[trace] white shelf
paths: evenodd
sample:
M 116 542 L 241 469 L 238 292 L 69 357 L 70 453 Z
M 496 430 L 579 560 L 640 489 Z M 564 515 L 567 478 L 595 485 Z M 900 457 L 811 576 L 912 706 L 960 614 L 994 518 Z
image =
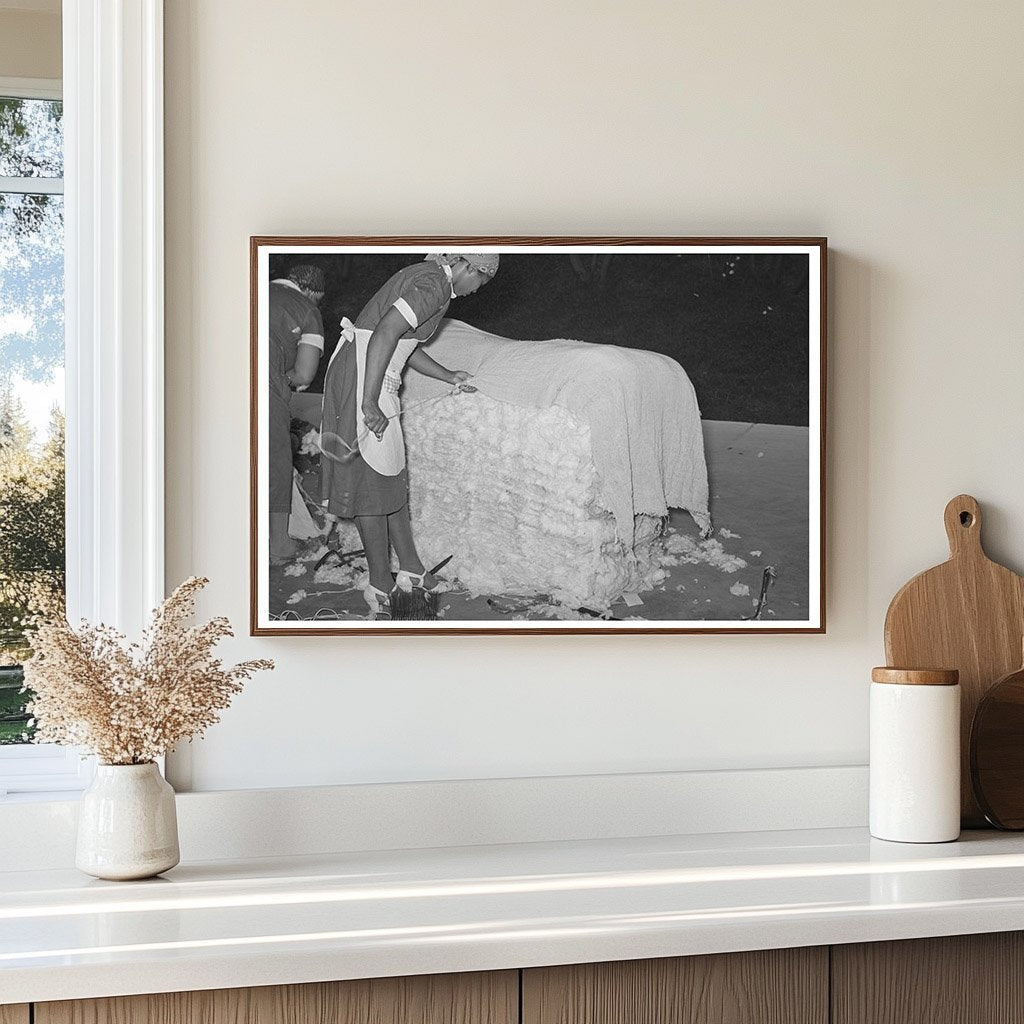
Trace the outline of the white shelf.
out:
M 1024 836 L 976 831 L 949 845 L 907 846 L 871 840 L 863 829 L 835 829 L 552 842 L 188 863 L 151 882 L 121 884 L 92 881 L 72 870 L 0 872 L 0 1003 L 531 966 L 1024 929 Z

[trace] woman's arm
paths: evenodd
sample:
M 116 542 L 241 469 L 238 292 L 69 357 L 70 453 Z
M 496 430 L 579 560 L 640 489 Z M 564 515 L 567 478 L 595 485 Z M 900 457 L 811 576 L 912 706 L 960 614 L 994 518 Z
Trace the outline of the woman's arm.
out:
M 426 376 L 437 379 L 459 388 L 460 391 L 469 392 L 475 392 L 477 389 L 466 382 L 472 379 L 472 374 L 467 371 L 461 370 L 452 371 L 442 366 L 418 347 L 409 358 L 407 364 Z
M 316 375 L 322 353 L 315 345 L 300 343 L 297 347 L 295 363 L 286 375 L 290 383 L 297 388 L 302 388 L 308 386 Z
M 362 409 L 366 425 L 378 437 L 382 436 L 389 422 L 379 407 L 379 398 L 385 372 L 401 336 L 410 329 L 409 324 L 397 309 L 392 307 L 387 310 L 370 337 L 367 348 L 362 401 Z
M 408 359 L 407 364 L 420 373 L 428 377 L 454 385 L 458 383 L 453 371 L 447 369 L 440 364 L 425 352 L 422 348 L 418 347 Z

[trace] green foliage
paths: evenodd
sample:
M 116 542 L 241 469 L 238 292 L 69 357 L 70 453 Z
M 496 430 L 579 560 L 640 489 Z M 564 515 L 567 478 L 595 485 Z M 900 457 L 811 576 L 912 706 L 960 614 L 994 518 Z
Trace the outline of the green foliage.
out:
M 55 101 L 9 98 L 0 98 L 0 175 L 15 178 L 60 178 L 63 173 L 62 138 L 62 103 Z M 49 231 L 52 207 L 61 205 L 61 197 L 43 193 L 26 195 L 0 192 L 0 223 L 4 223 L 8 233 L 24 240 Z
M 49 436 L 40 449 L 34 446 L 18 401 L 8 393 L 0 401 L 0 579 L 0 632 L 19 630 L 21 619 L 34 600 L 46 595 L 38 593 L 39 586 L 54 594 L 63 593 L 65 550 L 64 417 L 54 410 Z M 16 619 L 8 616 L 8 608 L 20 609 Z
M 29 725 L 29 717 L 24 708 L 28 695 L 22 692 L 23 676 L 21 668 L 17 666 L 2 666 L 0 670 L 0 745 L 25 742 L 31 739 L 34 732 L 34 725 Z
M 8 177 L 61 177 L 63 173 L 62 140 L 62 103 L 55 101 L 0 97 L 0 175 Z
M 65 582 L 65 543 L 64 422 L 62 414 L 54 410 L 49 436 L 42 446 L 35 445 L 19 400 L 8 391 L 0 396 L 0 666 L 16 664 L 31 653 L 31 637 L 27 621 L 33 612 L 45 607 L 62 607 Z M 0 667 L 0 742 L 21 742 L 25 717 L 19 711 L 29 697 L 14 690 L 11 674 Z

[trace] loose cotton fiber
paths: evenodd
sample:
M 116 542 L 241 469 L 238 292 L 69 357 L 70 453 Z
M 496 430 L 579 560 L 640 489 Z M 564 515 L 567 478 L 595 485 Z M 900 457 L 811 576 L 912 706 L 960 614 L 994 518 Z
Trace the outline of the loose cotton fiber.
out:
M 561 407 L 526 408 L 477 394 L 459 394 L 419 409 L 410 406 L 404 418 L 410 482 L 410 506 L 415 537 L 426 565 L 454 556 L 445 571 L 477 594 L 550 594 L 555 602 L 602 611 L 625 592 L 648 590 L 665 575 L 659 564 L 661 517 L 637 515 L 631 545 L 618 538 L 615 518 L 601 506 L 599 481 L 592 454 L 590 428 Z

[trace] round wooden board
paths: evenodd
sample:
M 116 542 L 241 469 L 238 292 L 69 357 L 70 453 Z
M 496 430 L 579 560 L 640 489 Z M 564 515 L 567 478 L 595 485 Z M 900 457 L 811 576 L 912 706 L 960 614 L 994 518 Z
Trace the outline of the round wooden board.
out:
M 1024 669 L 1020 669 L 994 684 L 980 701 L 972 725 L 970 743 L 970 777 L 975 797 L 988 822 L 1000 828 L 1018 830 L 1024 829 Z

